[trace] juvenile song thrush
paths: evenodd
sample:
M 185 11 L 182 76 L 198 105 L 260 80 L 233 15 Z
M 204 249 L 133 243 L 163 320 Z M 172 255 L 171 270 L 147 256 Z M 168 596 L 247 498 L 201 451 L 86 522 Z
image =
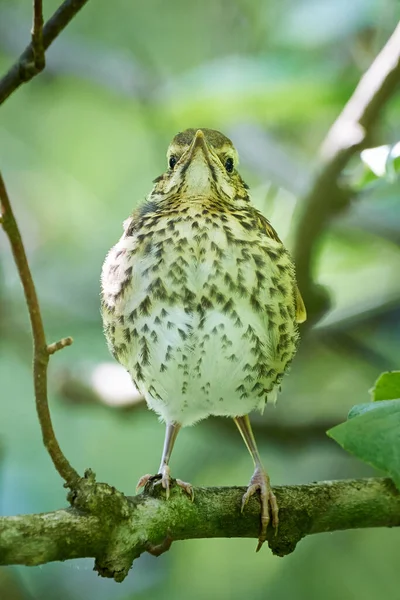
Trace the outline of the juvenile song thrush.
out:
M 208 129 L 188 129 L 174 137 L 168 149 L 168 170 L 155 180 L 153 188 L 146 200 L 124 223 L 124 232 L 118 243 L 110 250 L 102 269 L 102 313 L 105 333 L 111 353 L 127 370 L 148 404 L 166 423 L 166 436 L 158 475 L 168 497 L 171 482 L 169 460 L 179 430 L 211 415 L 233 418 L 254 461 L 255 470 L 242 501 L 242 510 L 251 496 L 259 490 L 261 505 L 261 526 L 258 550 L 266 538 L 267 526 L 271 517 L 274 527 L 278 525 L 278 506 L 267 474 L 262 465 L 248 416 L 255 409 L 263 410 L 266 400 L 275 402 L 280 382 L 294 355 L 298 344 L 298 324 L 306 319 L 305 308 L 296 284 L 294 265 L 288 252 L 267 219 L 251 204 L 247 186 L 237 171 L 238 155 L 231 141 L 220 132 Z M 176 479 L 178 484 L 193 498 L 192 485 Z M 146 474 L 138 483 L 138 487 L 144 486 L 151 476 Z

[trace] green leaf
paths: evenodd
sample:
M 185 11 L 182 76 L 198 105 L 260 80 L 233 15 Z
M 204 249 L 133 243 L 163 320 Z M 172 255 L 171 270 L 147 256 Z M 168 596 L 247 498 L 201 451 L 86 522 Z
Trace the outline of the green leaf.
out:
M 379 407 L 389 403 L 392 401 L 388 401 L 382 400 L 377 404 L 373 402 L 370 402 L 357 405 L 351 408 L 348 414 L 348 419 L 349 419 L 353 418 L 370 411 L 379 408 Z
M 371 391 L 372 399 L 373 401 L 392 400 L 400 398 L 400 371 L 392 371 L 390 372 L 385 372 L 380 375 Z
M 347 416 L 348 420 L 358 416 L 376 408 L 377 405 L 371 402 L 367 402 L 369 403 L 365 403 L 353 406 L 350 410 Z
M 327 434 L 347 451 L 376 468 L 385 471 L 394 481 L 396 485 L 400 490 L 400 400 L 396 399 L 377 403 L 363 404 L 353 408 L 351 412 L 351 419 L 329 430 Z

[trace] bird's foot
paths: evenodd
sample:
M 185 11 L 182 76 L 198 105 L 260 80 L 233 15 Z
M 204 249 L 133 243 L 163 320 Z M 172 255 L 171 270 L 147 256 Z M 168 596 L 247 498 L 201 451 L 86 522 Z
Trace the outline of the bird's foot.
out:
M 152 475 L 148 474 L 141 477 L 136 487 L 137 490 L 144 486 L 151 480 L 159 480 L 155 482 L 156 485 L 161 484 L 166 491 L 166 498 L 168 499 L 170 495 L 170 489 L 172 481 L 173 481 L 170 475 L 170 469 L 168 465 L 164 464 L 160 469 L 158 475 Z M 188 494 L 192 501 L 194 500 L 194 493 L 193 486 L 189 483 L 183 481 L 179 479 L 174 479 L 175 483 L 180 487 Z
M 250 481 L 248 488 L 242 499 L 241 511 L 242 513 L 250 498 L 258 491 L 260 492 L 261 512 L 261 529 L 256 550 L 258 552 L 267 538 L 267 527 L 272 517 L 272 524 L 276 531 L 277 531 L 279 519 L 278 514 L 279 510 L 276 498 L 272 490 L 269 477 L 261 466 L 257 466 Z

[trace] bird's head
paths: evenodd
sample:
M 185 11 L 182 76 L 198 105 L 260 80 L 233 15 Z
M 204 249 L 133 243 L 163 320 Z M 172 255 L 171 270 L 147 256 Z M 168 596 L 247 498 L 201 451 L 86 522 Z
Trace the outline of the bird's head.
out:
M 170 143 L 167 154 L 168 170 L 156 180 L 152 196 L 162 196 L 165 200 L 169 197 L 183 196 L 187 199 L 217 198 L 228 201 L 248 201 L 247 185 L 243 181 L 237 170 L 238 160 L 238 154 L 230 139 L 215 130 L 203 128 L 201 129 L 188 129 L 177 134 Z

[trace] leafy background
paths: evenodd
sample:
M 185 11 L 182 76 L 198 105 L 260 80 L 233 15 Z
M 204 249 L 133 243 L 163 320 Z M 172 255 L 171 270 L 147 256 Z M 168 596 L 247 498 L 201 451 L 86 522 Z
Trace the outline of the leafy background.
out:
M 49 52 L 47 72 L 17 92 L 0 110 L 0 163 L 21 226 L 39 293 L 49 341 L 71 334 L 76 343 L 51 360 L 51 407 L 59 442 L 76 469 L 93 468 L 99 478 L 131 495 L 141 474 L 157 469 L 163 441 L 163 427 L 144 405 L 120 406 L 132 393 L 121 373 L 110 370 L 99 314 L 99 273 L 104 255 L 121 233 L 121 223 L 150 189 L 152 179 L 164 170 L 166 145 L 176 132 L 192 125 L 218 128 L 232 138 L 241 154 L 241 172 L 253 191 L 254 201 L 271 220 L 290 248 L 293 243 L 298 212 L 316 163 L 317 148 L 358 81 L 392 31 L 400 15 L 396 0 L 281 0 L 206 0 L 202 3 L 116 0 L 112 3 L 90 1 Z M 346 173 L 358 194 L 348 211 L 333 221 L 324 233 L 315 262 L 315 280 L 329 288 L 333 303 L 331 311 L 306 334 L 276 408 L 267 407 L 263 419 L 255 415 L 253 421 L 262 456 L 275 485 L 374 474 L 370 467 L 345 453 L 324 431 L 345 420 L 351 406 L 369 401 L 368 391 L 381 371 L 399 368 L 400 335 L 400 280 L 398 276 L 400 229 L 399 188 L 395 159 L 378 168 L 376 154 L 356 158 Z M 91 559 L 37 568 L 4 567 L 0 572 L 0 597 L 10 600 L 49 600 L 199 598 L 319 599 L 398 598 L 398 531 L 381 529 L 319 535 L 302 541 L 294 554 L 283 559 L 271 556 L 266 548 L 256 556 L 254 540 L 201 540 L 180 542 L 158 560 L 145 554 L 122 585 L 99 578 L 92 571 Z M 42 446 L 32 395 L 29 326 L 20 286 L 4 235 L 0 237 L 0 509 L 3 514 L 52 510 L 65 505 L 65 491 Z M 181 432 L 172 460 L 173 474 L 199 485 L 246 484 L 251 474 L 251 461 L 232 422 L 213 419 Z M 0 68 L 4 70 L 27 43 L 30 27 L 30 2 L 0 0 Z M 372 146 L 393 145 L 400 139 L 399 123 L 400 101 L 394 98 L 381 118 Z M 46 16 L 50 16 L 58 2 L 45 1 Z

